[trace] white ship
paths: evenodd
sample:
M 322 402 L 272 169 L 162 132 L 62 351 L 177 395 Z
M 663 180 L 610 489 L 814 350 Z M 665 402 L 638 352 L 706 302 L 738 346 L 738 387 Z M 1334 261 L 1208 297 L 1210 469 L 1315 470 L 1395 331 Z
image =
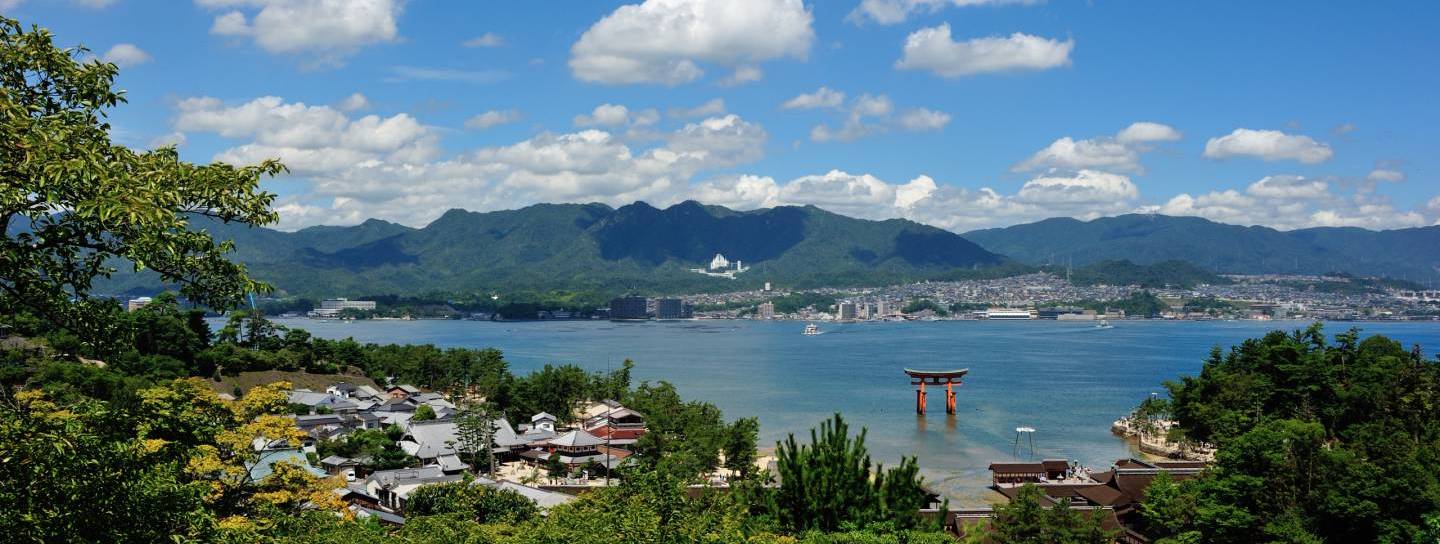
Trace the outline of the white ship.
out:
M 997 308 L 992 308 L 984 311 L 984 318 L 991 320 L 1027 320 L 1036 318 L 1034 311 L 1023 309 Z
M 818 335 L 822 334 L 817 325 L 811 323 L 807 324 L 802 334 L 808 336 Z

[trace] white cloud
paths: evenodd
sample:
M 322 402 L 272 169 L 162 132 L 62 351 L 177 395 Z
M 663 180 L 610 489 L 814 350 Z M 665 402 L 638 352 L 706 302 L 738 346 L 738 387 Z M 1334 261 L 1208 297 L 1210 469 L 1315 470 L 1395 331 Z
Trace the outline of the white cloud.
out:
M 1090 168 L 1099 168 L 1130 172 L 1138 172 L 1142 170 L 1139 161 L 1139 152 L 1130 146 L 1108 138 L 1075 140 L 1067 136 L 1056 140 L 1030 157 L 1012 166 L 1011 171 L 1020 172 L 1052 168 L 1072 170 Z
M 666 112 L 669 117 L 676 118 L 709 117 L 710 116 L 722 115 L 726 112 L 725 101 L 721 98 L 716 98 L 692 108 L 672 108 Z
M 280 97 L 266 96 L 236 105 L 227 105 L 215 98 L 205 97 L 183 99 L 178 105 L 179 113 L 174 122 L 176 131 L 209 132 L 229 138 L 249 138 L 251 142 L 219 152 L 215 159 L 233 163 L 250 164 L 277 157 L 297 174 L 324 172 L 367 161 L 423 161 L 432 159 L 438 152 L 438 137 L 429 129 L 404 113 L 382 118 L 374 114 L 352 119 L 340 110 L 327 106 L 309 106 L 303 103 L 286 103 Z
M 148 142 L 148 147 L 152 149 L 171 146 L 182 147 L 186 144 L 187 138 L 185 134 L 181 132 L 171 132 L 152 139 Z
M 228 10 L 213 19 L 211 33 L 223 36 L 250 38 L 262 49 L 270 53 L 297 55 L 306 66 L 341 65 L 345 58 L 367 45 L 396 41 L 399 35 L 397 22 L 404 0 L 196 0 L 197 4 L 206 8 Z
M 445 158 L 439 157 L 438 132 L 420 124 L 407 115 L 350 117 L 335 107 L 289 103 L 273 96 L 228 105 L 215 98 L 191 98 L 180 102 L 174 128 L 178 131 L 204 132 L 246 141 L 216 154 L 214 159 L 246 165 L 268 158 L 279 158 L 291 168 L 298 189 L 276 204 L 282 215 L 281 228 L 296 228 L 319 223 L 346 224 L 375 216 L 419 226 L 453 206 L 476 210 L 507 209 L 539 202 L 603 202 L 617 205 L 634 201 L 673 202 L 685 195 L 695 174 L 750 162 L 762 158 L 767 134 L 763 127 L 731 114 L 701 119 L 657 135 L 659 144 L 637 148 L 634 140 L 608 130 L 587 129 L 566 133 L 544 133 L 507 145 L 480 148 Z M 629 128 L 659 124 L 661 116 L 653 109 L 625 110 Z M 519 115 L 508 111 L 495 111 L 472 118 L 471 127 Z
M 809 137 L 816 142 L 842 141 L 848 142 L 872 135 L 884 133 L 894 128 L 909 131 L 932 131 L 942 129 L 951 119 L 949 113 L 923 108 L 912 108 L 897 117 L 892 115 L 895 109 L 893 102 L 887 95 L 862 94 L 854 99 L 845 111 L 845 119 L 838 129 L 824 123 L 813 126 Z M 795 97 L 781 106 L 791 109 L 828 106 L 844 95 L 823 87 L 814 93 Z
M 359 111 L 369 109 L 371 105 L 367 97 L 363 94 L 358 92 L 350 95 L 344 99 L 338 104 L 338 108 L 342 111 L 349 112 Z
M 477 130 L 485 130 L 492 127 L 517 121 L 522 117 L 519 111 L 511 109 L 512 110 L 490 110 L 467 119 L 464 125 L 466 129 Z
M 1244 128 L 1238 128 L 1228 135 L 1212 138 L 1206 144 L 1203 156 L 1214 159 L 1222 159 L 1238 156 L 1254 156 L 1267 161 L 1294 160 L 1307 164 L 1317 164 L 1327 161 L 1334 155 L 1330 147 L 1307 136 L 1286 134 L 1275 130 L 1255 130 Z
M 927 70 L 943 77 L 954 78 L 983 73 L 1049 69 L 1071 65 L 1070 54 L 1074 47 L 1074 40 L 1059 41 L 1017 32 L 1007 37 L 987 37 L 958 42 L 952 39 L 950 24 L 945 23 L 935 27 L 921 29 L 910 34 L 904 46 L 902 58 L 894 64 L 898 70 Z
M 1038 3 L 1042 0 L 863 0 L 846 18 L 857 25 L 867 20 L 886 25 L 903 22 L 910 14 L 919 11 L 934 12 L 945 6 L 955 6 L 959 7 L 991 5 L 1006 5 L 1010 4 L 1025 5 Z
M 763 79 L 763 72 L 758 66 L 750 65 L 744 65 L 736 67 L 730 75 L 720 81 L 721 86 L 731 87 L 738 86 L 757 81 Z
M 407 66 L 391 66 L 391 71 L 394 75 L 386 81 L 396 82 L 417 80 L 422 81 L 441 81 L 465 83 L 477 85 L 490 85 L 509 78 L 510 74 L 502 70 L 472 70 Z
M 1385 168 L 1376 168 L 1366 175 L 1366 180 L 1372 182 L 1397 182 L 1404 181 L 1406 177 L 1405 173 L 1397 170 Z
M 1037 220 L 1058 215 L 1069 215 L 1089 219 L 1132 210 L 1139 191 L 1126 176 L 1086 170 L 1072 177 L 1047 176 L 1031 180 L 1015 195 L 1004 195 L 988 187 L 973 189 L 941 184 L 929 176 L 919 175 L 905 183 L 890 183 L 870 174 L 853 174 L 840 170 L 832 170 L 822 174 L 801 176 L 782 184 L 769 177 L 747 175 L 720 177 L 695 184 L 688 193 L 702 202 L 719 204 L 738 209 L 750 209 L 783 205 L 814 205 L 837 213 L 869 219 L 905 218 L 960 232 L 968 230 Z
M 1167 125 L 1153 122 L 1135 122 L 1120 131 L 1113 138 L 1103 137 L 1092 139 L 1075 140 L 1067 136 L 1056 140 L 1030 157 L 1012 166 L 1011 171 L 1018 172 L 1046 169 L 1057 169 L 1071 171 L 1082 169 L 1102 169 L 1143 174 L 1143 169 L 1139 162 L 1140 154 L 1151 149 L 1148 143 L 1179 140 L 1183 137 L 1179 131 Z
M 1282 229 L 1291 229 L 1326 226 L 1350 226 L 1377 229 L 1423 226 L 1433 221 L 1439 210 L 1404 210 L 1397 208 L 1387 199 L 1357 189 L 1348 195 L 1334 192 L 1332 184 L 1322 180 L 1290 175 L 1276 175 L 1263 178 L 1249 185 L 1244 191 L 1230 190 L 1214 191 L 1193 196 L 1187 193 L 1175 196 L 1162 205 L 1150 209 L 1156 212 L 1171 215 L 1198 216 L 1221 222 L 1244 225 L 1262 225 Z
M 789 110 L 798 109 L 837 108 L 841 106 L 845 98 L 845 93 L 822 86 L 812 93 L 805 93 L 798 95 L 782 104 L 780 108 Z
M 1116 141 L 1125 144 L 1134 144 L 1165 141 L 1173 141 L 1180 140 L 1183 136 L 1181 132 L 1167 125 L 1153 122 L 1135 122 L 1119 132 L 1115 137 Z
M 126 43 L 121 43 L 113 46 L 106 51 L 101 57 L 103 61 L 113 63 L 119 67 L 123 68 L 135 66 L 149 62 L 152 58 L 149 54 L 140 48 L 132 44 Z
M 915 108 L 907 111 L 899 117 L 899 125 L 906 130 L 917 131 L 924 131 L 939 130 L 948 124 L 951 119 L 951 115 L 947 113 L 923 108 Z
M 699 63 L 712 63 L 736 69 L 731 78 L 737 82 L 757 74 L 744 70 L 764 61 L 787 57 L 805 60 L 814 37 L 811 13 L 800 0 L 646 0 L 643 4 L 622 6 L 587 29 L 572 47 L 569 65 L 575 77 L 584 81 L 608 84 L 653 83 L 675 85 L 693 81 L 705 73 Z
M 1271 175 L 1252 183 L 1245 192 L 1258 197 L 1279 199 L 1302 200 L 1308 200 L 1321 199 L 1329 197 L 1329 184 L 1322 180 L 1312 179 L 1294 175 Z
M 576 126 L 595 126 L 612 127 L 626 124 L 630 119 L 629 109 L 625 106 L 606 103 L 595 107 L 590 114 L 575 115 L 573 121 Z
M 472 48 L 483 47 L 483 48 L 498 47 L 505 44 L 504 38 L 492 32 L 487 32 L 479 36 L 469 39 L 462 43 L 463 46 Z

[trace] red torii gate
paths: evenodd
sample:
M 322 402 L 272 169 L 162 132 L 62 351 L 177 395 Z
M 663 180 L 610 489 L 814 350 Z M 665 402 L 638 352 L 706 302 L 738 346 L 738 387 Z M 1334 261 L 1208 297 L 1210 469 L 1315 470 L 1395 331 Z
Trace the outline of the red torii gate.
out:
M 916 395 L 916 409 L 918 414 L 924 415 L 926 410 L 926 385 L 946 385 L 946 414 L 956 414 L 956 394 L 953 388 L 956 385 L 963 385 L 963 377 L 968 373 L 968 369 L 963 369 L 944 371 L 935 371 L 913 370 L 908 368 L 903 370 L 911 379 L 911 384 L 917 386 Z

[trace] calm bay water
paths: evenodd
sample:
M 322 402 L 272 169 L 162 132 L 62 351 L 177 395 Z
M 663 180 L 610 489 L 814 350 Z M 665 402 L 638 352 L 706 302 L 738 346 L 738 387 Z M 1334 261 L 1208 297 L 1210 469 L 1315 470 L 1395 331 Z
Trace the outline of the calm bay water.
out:
M 1169 379 L 1197 372 L 1212 346 L 1228 346 L 1274 329 L 1291 330 L 1308 325 L 1301 322 L 1194 322 L 1122 321 L 1112 329 L 1097 329 L 1091 324 L 1048 321 L 821 324 L 825 335 L 802 337 L 803 322 L 695 321 L 634 323 L 580 322 L 365 321 L 341 322 L 298 319 L 281 321 L 323 337 L 382 343 L 431 343 L 445 347 L 494 347 L 503 350 L 513 372 L 522 374 L 548 363 L 574 363 L 591 370 L 615 368 L 626 358 L 636 361 L 635 380 L 670 381 L 685 398 L 713 402 L 730 418 L 755 415 L 761 422 L 761 445 L 771 445 L 791 432 L 808 439 L 808 430 L 835 412 L 842 412 L 853 428 L 868 427 L 867 442 L 875 459 L 891 465 L 902 456 L 917 456 L 927 481 L 960 504 L 976 504 L 993 497 L 986 489 L 989 462 L 1012 459 L 1016 426 L 1035 427 L 1035 457 L 1072 459 L 1100 469 L 1132 452 L 1125 442 L 1109 434 L 1109 425 Z M 958 395 L 958 415 L 945 415 L 943 391 L 929 395 L 930 414 L 922 418 L 914 414 L 914 390 L 901 370 L 970 368 Z M 1330 323 L 1326 331 L 1332 334 L 1355 326 L 1402 341 L 1406 347 L 1419 342 L 1429 354 L 1440 348 L 1440 323 Z

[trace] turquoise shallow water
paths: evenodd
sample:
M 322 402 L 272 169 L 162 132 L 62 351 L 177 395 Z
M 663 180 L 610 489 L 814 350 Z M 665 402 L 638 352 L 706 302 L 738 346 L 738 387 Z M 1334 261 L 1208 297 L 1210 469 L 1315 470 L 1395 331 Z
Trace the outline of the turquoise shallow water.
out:
M 587 322 L 360 321 L 347 323 L 296 319 L 281 322 L 329 338 L 353 337 L 361 342 L 432 343 L 442 346 L 495 347 L 504 351 L 513 371 L 521 374 L 548 363 L 574 363 L 595 371 L 617 366 L 625 357 L 636 361 L 635 380 L 670 380 L 685 397 L 716 403 L 728 417 L 758 416 L 762 426 L 761 445 L 772 445 L 791 431 L 801 435 L 834 412 L 842 412 L 853 428 L 868 427 L 868 445 L 876 459 L 891 464 L 903 456 L 917 456 L 928 482 L 963 505 L 989 500 L 987 464 L 1012 458 L 1016 426 L 1035 427 L 1035 457 L 1070 458 L 1101 469 L 1130 452 L 1126 443 L 1110 434 L 1108 426 L 1151 392 L 1162 391 L 1161 381 L 1197 371 L 1213 345 L 1227 346 L 1275 329 L 1291 330 L 1307 325 L 1301 322 L 1196 322 L 1122 321 L 1103 331 L 1090 324 L 1047 321 L 1001 322 L 933 322 L 822 324 L 825 335 L 802 337 L 803 322 L 697 321 L 633 323 Z M 957 416 L 946 417 L 942 392 L 929 396 L 930 413 L 921 419 L 913 413 L 914 390 L 900 369 L 904 367 L 933 369 L 970 368 L 970 374 L 959 391 Z M 1326 330 L 1332 334 L 1356 325 L 1367 334 L 1384 334 L 1409 345 L 1419 342 L 1429 354 L 1440 348 L 1440 323 L 1331 323 Z

